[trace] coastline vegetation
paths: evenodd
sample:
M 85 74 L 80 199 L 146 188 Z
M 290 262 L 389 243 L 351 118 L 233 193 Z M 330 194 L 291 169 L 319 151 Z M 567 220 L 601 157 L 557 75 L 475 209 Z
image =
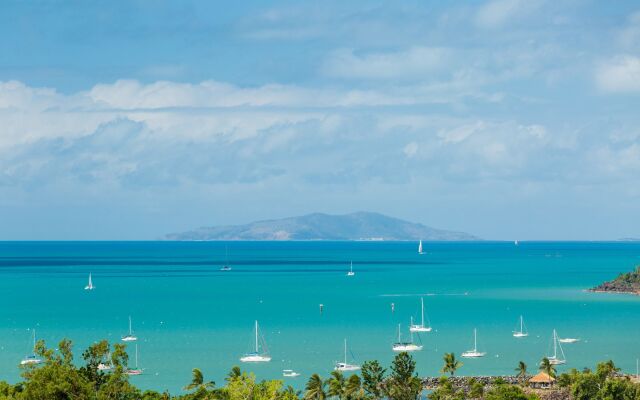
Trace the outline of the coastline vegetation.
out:
M 595 292 L 614 292 L 621 293 L 640 294 L 640 264 L 633 271 L 619 274 L 614 280 L 605 282 L 589 290 Z
M 515 369 L 516 375 L 511 377 L 458 377 L 453 375 L 462 366 L 453 353 L 446 353 L 443 358 L 442 375 L 426 392 L 426 379 L 419 378 L 416 372 L 416 363 L 408 353 L 398 353 L 387 372 L 376 360 L 363 363 L 361 373 L 345 376 L 341 371 L 332 371 L 326 379 L 315 373 L 308 380 L 303 390 L 299 391 L 279 380 L 257 380 L 254 374 L 243 371 L 237 366 L 232 368 L 222 386 L 207 380 L 199 368 L 192 369 L 192 380 L 184 386 L 184 393 L 175 395 L 151 390 L 142 391 L 128 380 L 128 357 L 125 344 L 110 345 L 106 340 L 93 344 L 82 353 L 82 362 L 74 363 L 71 341 L 65 339 L 58 344 L 57 350 L 47 348 L 42 340 L 37 342 L 35 351 L 43 363 L 22 366 L 22 382 L 15 384 L 0 381 L 0 400 L 213 400 L 414 400 L 425 397 L 430 400 L 463 400 L 467 399 L 502 400 L 640 400 L 640 384 L 621 374 L 613 361 L 599 363 L 594 371 L 573 369 L 559 375 L 548 359 L 543 359 L 538 369 L 553 378 L 552 388 L 536 389 L 528 387 L 527 365 L 521 361 Z M 109 370 L 100 369 L 108 364 Z

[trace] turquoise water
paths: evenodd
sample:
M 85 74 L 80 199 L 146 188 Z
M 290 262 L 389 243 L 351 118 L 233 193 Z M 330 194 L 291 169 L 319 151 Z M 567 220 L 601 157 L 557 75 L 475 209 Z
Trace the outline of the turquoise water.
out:
M 633 371 L 640 352 L 640 298 L 635 296 L 586 293 L 582 290 L 640 265 L 640 243 L 500 243 L 425 243 L 426 255 L 417 255 L 417 243 L 355 242 L 0 242 L 0 292 L 4 301 L 0 307 L 0 378 L 14 382 L 19 379 L 18 362 L 30 349 L 30 328 L 36 327 L 38 336 L 52 346 L 64 337 L 73 339 L 77 353 L 93 342 L 105 338 L 116 342 L 127 330 L 129 314 L 139 339 L 140 364 L 146 375 L 131 378 L 139 387 L 178 392 L 188 383 L 192 367 L 202 368 L 206 378 L 219 382 L 251 344 L 253 321 L 258 318 L 274 361 L 266 365 L 242 365 L 260 378 L 280 378 L 282 369 L 293 368 L 303 375 L 288 382 L 299 388 L 313 371 L 326 376 L 341 357 L 343 338 L 347 338 L 357 362 L 375 358 L 387 364 L 395 354 L 390 350 L 398 322 L 403 324 L 406 336 L 410 316 L 419 316 L 419 295 L 424 293 L 427 312 L 435 331 L 419 336 L 426 349 L 414 354 L 421 375 L 437 375 L 444 351 L 459 354 L 472 346 L 472 329 L 478 328 L 479 349 L 488 353 L 483 359 L 465 360 L 460 374 L 511 374 L 520 359 L 532 367 L 549 351 L 552 328 L 556 328 L 560 336 L 582 338 L 581 343 L 563 345 L 569 363 L 559 369 L 581 368 L 612 357 L 624 370 Z M 510 335 L 522 313 L 531 336 L 517 340 Z M 227 245 L 232 272 L 220 272 Z M 92 272 L 96 291 L 84 291 L 88 273 Z M 350 259 L 354 262 L 355 277 L 346 277 Z M 324 304 L 324 313 L 319 313 L 319 303 Z

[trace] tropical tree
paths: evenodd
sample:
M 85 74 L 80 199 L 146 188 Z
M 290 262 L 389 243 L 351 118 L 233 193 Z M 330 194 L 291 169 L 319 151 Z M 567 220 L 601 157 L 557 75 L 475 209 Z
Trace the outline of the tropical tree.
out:
M 598 363 L 596 367 L 596 374 L 600 380 L 604 382 L 608 378 L 615 376 L 616 373 L 620 371 L 620 368 L 616 367 L 616 366 L 612 360 L 606 362 Z
M 344 398 L 345 388 L 345 382 L 346 384 L 345 378 L 342 372 L 338 370 L 331 371 L 330 378 L 327 380 L 328 388 L 327 394 L 330 396 L 339 398 L 341 400 Z
M 213 389 L 216 383 L 212 381 L 206 382 L 204 381 L 204 377 L 200 369 L 194 368 L 192 371 L 192 382 L 183 389 L 189 391 L 194 391 L 192 395 L 194 399 L 200 399 L 205 397 L 210 389 Z
M 473 378 L 472 377 L 469 381 L 469 388 L 470 388 L 467 396 L 473 399 L 481 399 L 484 394 L 484 385 L 480 382 Z
M 387 381 L 385 387 L 385 391 L 390 400 L 416 400 L 422 389 L 422 383 L 415 371 L 415 362 L 411 356 L 406 352 L 401 352 L 395 357 L 391 367 L 392 372 Z
M 445 353 L 443 358 L 444 362 L 443 368 L 441 370 L 442 373 L 448 373 L 452 376 L 455 374 L 456 370 L 463 366 L 463 363 L 457 360 L 454 353 Z
M 361 369 L 362 379 L 362 386 L 367 395 L 373 400 L 377 400 L 382 398 L 384 394 L 383 393 L 382 386 L 384 381 L 384 377 L 386 370 L 375 360 L 373 361 L 368 361 L 363 364 Z
M 365 399 L 366 397 L 364 390 L 362 386 L 362 382 L 361 378 L 357 375 L 353 373 L 346 381 L 344 391 L 344 395 L 346 399 L 351 400 L 358 400 Z
M 326 384 L 321 377 L 317 374 L 313 374 L 309 379 L 306 384 L 305 389 L 304 400 L 325 400 L 327 396 L 325 389 Z
M 547 357 L 544 357 L 541 362 L 539 368 L 541 371 L 545 373 L 551 377 L 555 377 L 556 375 L 556 369 L 555 367 L 550 361 Z
M 523 385 L 527 374 L 527 366 L 523 361 L 519 361 L 518 366 L 515 370 L 517 373 L 517 377 L 520 381 Z

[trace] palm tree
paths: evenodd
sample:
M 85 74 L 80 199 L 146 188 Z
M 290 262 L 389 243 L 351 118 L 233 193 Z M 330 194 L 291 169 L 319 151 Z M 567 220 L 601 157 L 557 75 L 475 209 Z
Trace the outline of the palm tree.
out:
M 195 368 L 191 371 L 193 375 L 191 383 L 183 389 L 188 391 L 195 390 L 194 395 L 195 398 L 199 398 L 204 396 L 208 390 L 213 388 L 215 385 L 214 381 L 204 382 L 204 378 L 202 373 L 200 369 Z
M 305 391 L 304 400 L 326 400 L 325 383 L 318 374 L 313 374 L 309 379 L 305 387 Z
M 236 366 L 233 366 L 231 370 L 227 376 L 227 381 L 230 381 L 238 378 L 241 377 L 242 373 L 240 367 Z
M 364 399 L 366 397 L 362 385 L 362 381 L 358 375 L 354 374 L 349 377 L 346 381 L 344 392 L 344 395 L 347 399 L 352 400 Z
M 555 377 L 556 375 L 556 370 L 555 366 L 551 364 L 549 359 L 546 357 L 544 357 L 540 365 L 539 369 L 544 372 L 551 377 Z
M 445 353 L 444 357 L 443 358 L 444 362 L 444 366 L 441 370 L 442 373 L 450 373 L 451 377 L 455 374 L 456 370 L 463 366 L 463 363 L 457 360 L 456 361 L 455 354 L 453 353 Z
M 336 397 L 340 399 L 343 399 L 345 392 L 345 384 L 346 384 L 344 376 L 341 371 L 335 370 L 331 372 L 331 377 L 327 381 L 328 387 L 329 385 L 328 395 Z
M 527 365 L 522 361 L 520 361 L 517 368 L 514 370 L 517 372 L 517 376 L 520 380 L 522 385 L 523 384 L 527 374 Z

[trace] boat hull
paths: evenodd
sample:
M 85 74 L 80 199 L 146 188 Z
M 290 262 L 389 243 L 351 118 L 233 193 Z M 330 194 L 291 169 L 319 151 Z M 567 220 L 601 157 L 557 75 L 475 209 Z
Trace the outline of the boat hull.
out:
M 248 355 L 240 358 L 240 362 L 251 363 L 269 362 L 271 361 L 271 357 L 269 356 L 255 355 Z
M 334 370 L 339 371 L 347 372 L 348 371 L 356 371 L 361 369 L 361 367 L 357 365 L 353 365 L 344 363 L 337 363 L 335 367 L 334 366 Z
M 461 357 L 466 358 L 480 358 L 485 356 L 487 354 L 483 352 L 470 351 L 466 351 L 468 352 L 463 352 L 461 355 Z
M 392 348 L 393 351 L 398 352 L 405 352 L 420 351 L 424 348 L 421 346 L 413 344 L 394 344 Z
M 433 328 L 429 327 L 417 326 L 413 326 L 411 327 L 410 328 L 410 332 L 431 332 Z

